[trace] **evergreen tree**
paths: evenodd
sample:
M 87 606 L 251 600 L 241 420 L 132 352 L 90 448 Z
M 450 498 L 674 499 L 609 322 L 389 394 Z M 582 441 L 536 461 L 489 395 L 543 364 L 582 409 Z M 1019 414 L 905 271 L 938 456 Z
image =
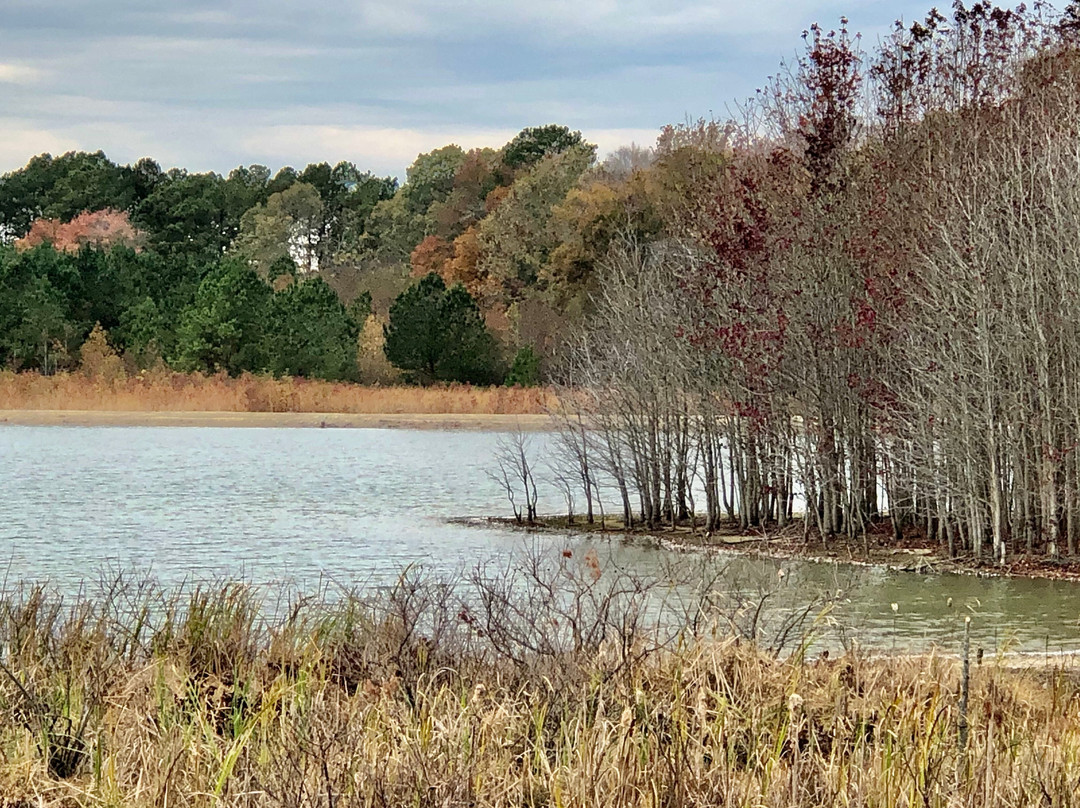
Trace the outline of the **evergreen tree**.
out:
M 178 332 L 177 365 L 184 370 L 225 371 L 234 375 L 244 370 L 258 370 L 264 367 L 263 349 L 266 318 L 272 291 L 244 262 L 230 259 L 224 261 L 201 282 L 193 304 L 185 310 L 181 317 Z
M 460 283 L 448 289 L 439 274 L 431 273 L 399 295 L 390 307 L 390 322 L 385 328 L 385 353 L 389 361 L 399 368 L 414 373 L 421 382 L 456 381 L 481 384 L 494 382 L 498 374 L 496 344 L 485 324 L 475 301 Z
M 536 387 L 540 381 L 540 358 L 531 346 L 527 345 L 519 349 L 512 363 L 505 380 L 505 386 Z
M 584 142 L 580 131 L 572 131 L 566 126 L 554 124 L 525 128 L 504 147 L 503 158 L 505 165 L 515 169 L 532 166 L 547 156 L 564 152 L 574 147 L 581 146 Z
M 270 307 L 267 327 L 266 354 L 269 369 L 275 374 L 313 377 L 331 380 L 351 380 L 357 376 L 356 356 L 359 328 L 331 287 L 320 276 L 312 279 L 294 283 L 274 294 Z

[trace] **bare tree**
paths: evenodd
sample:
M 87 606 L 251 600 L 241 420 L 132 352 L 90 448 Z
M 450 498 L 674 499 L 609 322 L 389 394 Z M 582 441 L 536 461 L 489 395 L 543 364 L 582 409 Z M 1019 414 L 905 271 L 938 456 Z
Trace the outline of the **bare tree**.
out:
M 536 461 L 531 438 L 523 429 L 519 428 L 510 433 L 500 436 L 497 443 L 495 459 L 496 468 L 488 472 L 488 476 L 502 487 L 511 505 L 515 519 L 519 523 L 534 524 L 536 519 L 538 495 L 533 469 Z
M 922 536 L 951 554 L 1006 563 L 1014 552 L 1075 555 L 1080 538 L 1080 68 L 1074 25 L 1053 25 L 1047 10 L 1002 9 L 981 3 L 896 29 L 871 58 L 860 52 L 846 29 L 808 31 L 806 54 L 762 95 L 746 124 L 693 123 L 664 132 L 651 172 L 678 172 L 688 191 L 667 209 L 667 234 L 647 244 L 629 236 L 616 244 L 598 277 L 595 315 L 567 352 L 570 371 L 560 396 L 573 404 L 560 418 L 566 467 L 587 497 L 605 487 L 617 491 L 626 527 L 694 524 L 694 490 L 702 490 L 706 531 L 726 523 L 745 531 L 787 527 L 795 516 L 797 491 L 804 497 L 803 536 L 868 544 L 878 524 L 896 541 Z

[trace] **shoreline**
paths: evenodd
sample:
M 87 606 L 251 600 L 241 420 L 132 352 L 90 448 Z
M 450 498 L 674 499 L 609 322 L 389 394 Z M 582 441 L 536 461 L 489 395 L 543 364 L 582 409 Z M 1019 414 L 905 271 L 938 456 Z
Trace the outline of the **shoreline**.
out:
M 634 528 L 627 530 L 617 522 L 603 529 L 597 524 L 589 526 L 580 518 L 572 525 L 567 525 L 565 517 L 540 517 L 533 525 L 519 524 L 509 517 L 482 517 L 483 521 L 522 530 L 645 540 L 666 551 L 686 553 L 727 553 L 778 561 L 792 560 L 822 564 L 838 564 L 925 575 L 961 575 L 987 579 L 1008 578 L 1080 583 L 1080 558 L 1056 560 L 1015 556 L 1004 566 L 978 561 L 970 557 L 949 558 L 938 553 L 937 547 L 914 543 L 899 547 L 873 547 L 869 554 L 864 553 L 861 546 L 847 543 L 837 537 L 827 549 L 817 540 L 807 543 L 802 542 L 801 531 L 767 537 L 726 526 L 707 536 L 703 532 L 692 532 L 687 528 L 653 530 Z M 478 519 L 454 521 L 478 524 Z
M 550 417 L 540 414 L 432 413 L 351 413 L 210 411 L 131 411 L 109 410 L 52 410 L 0 410 L 0 426 L 129 427 L 304 428 L 407 429 L 490 431 L 521 429 L 527 431 L 547 431 L 550 427 Z

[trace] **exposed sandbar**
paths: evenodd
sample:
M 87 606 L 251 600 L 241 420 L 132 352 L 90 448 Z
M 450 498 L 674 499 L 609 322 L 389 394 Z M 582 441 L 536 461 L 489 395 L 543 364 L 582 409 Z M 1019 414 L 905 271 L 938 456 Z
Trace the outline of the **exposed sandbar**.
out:
M 267 412 L 152 411 L 42 410 L 0 410 L 0 424 L 32 426 L 125 426 L 296 428 L 383 428 L 494 431 L 521 429 L 531 431 L 540 431 L 550 428 L 550 419 L 545 415 L 527 414 L 523 415 L 455 413 L 335 413 Z

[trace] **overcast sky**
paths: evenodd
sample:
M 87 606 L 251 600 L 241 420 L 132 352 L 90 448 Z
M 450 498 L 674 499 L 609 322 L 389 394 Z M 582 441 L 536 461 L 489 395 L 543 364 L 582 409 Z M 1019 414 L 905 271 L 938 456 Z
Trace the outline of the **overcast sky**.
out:
M 20 167 L 35 153 L 99 148 L 121 163 L 152 155 L 164 165 L 225 172 L 239 164 L 294 165 L 346 159 L 382 174 L 401 175 L 417 153 L 454 141 L 464 147 L 500 145 L 525 126 L 556 122 L 581 131 L 604 151 L 631 142 L 651 146 L 662 125 L 714 114 L 721 118 L 799 48 L 801 32 L 815 20 L 834 25 L 843 13 L 871 46 L 898 15 L 913 20 L 929 10 L 925 3 L 815 0 L 459 0 L 305 0 L 0 0 L 0 172 Z

